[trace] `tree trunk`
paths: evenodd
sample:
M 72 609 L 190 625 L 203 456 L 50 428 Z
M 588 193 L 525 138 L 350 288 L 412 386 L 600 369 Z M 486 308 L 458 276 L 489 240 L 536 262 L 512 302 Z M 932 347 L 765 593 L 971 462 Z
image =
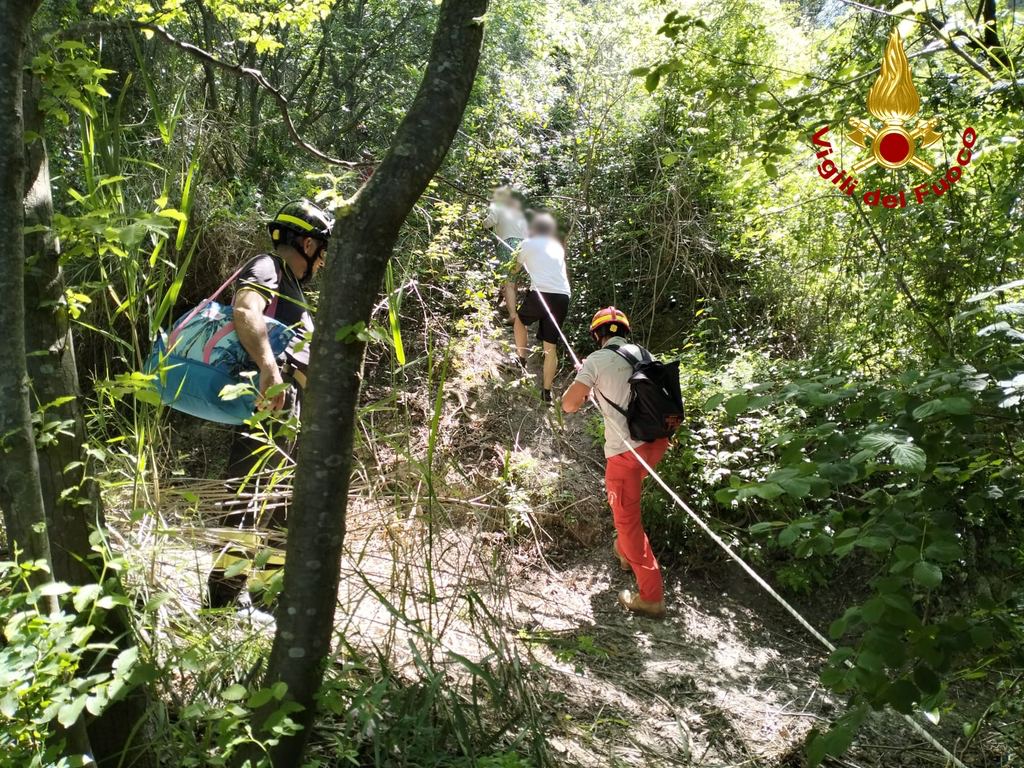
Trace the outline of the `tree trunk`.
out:
M 64 296 L 65 285 L 60 265 L 58 245 L 52 233 L 53 203 L 45 143 L 40 137 L 26 146 L 25 223 L 32 230 L 25 235 L 25 338 L 34 409 L 45 408 L 45 421 L 60 420 L 65 424 L 52 441 L 37 449 L 42 495 L 45 510 L 54 579 L 77 585 L 95 583 L 101 562 L 90 546 L 90 534 L 104 526 L 103 509 L 97 484 L 92 477 L 85 448 L 87 442 L 70 321 Z M 89 724 L 88 731 L 93 756 L 100 766 L 128 764 L 141 768 L 157 764 L 147 748 L 147 729 L 134 727 L 149 714 L 147 690 L 136 687 Z M 132 642 L 128 613 L 121 607 L 109 611 L 95 638 L 127 649 Z M 41 84 L 31 77 L 24 98 L 25 128 L 42 137 L 45 121 L 38 108 Z M 108 669 L 116 654 L 106 654 L 93 660 L 98 669 Z M 133 749 L 130 736 L 137 731 Z
M 6 19 L 7 29 L 0 37 L 0 232 L 6 233 L 6 245 L 0 252 L 0 293 L 5 299 L 0 305 L 0 337 L 5 341 L 0 347 L 0 506 L 3 510 L 8 540 L 12 550 L 22 550 L 22 560 L 43 560 L 53 572 L 30 402 L 26 358 L 24 296 L 25 253 L 22 232 L 25 224 L 24 207 L 26 152 L 24 140 L 23 105 L 23 60 L 30 23 L 39 3 L 20 0 L 0 0 L 0 18 Z M 83 723 L 80 719 L 68 729 L 56 728 L 53 736 L 64 739 L 69 753 L 87 756 L 90 765 L 91 748 Z M 51 575 L 39 574 L 39 581 L 50 581 Z M 58 608 L 54 598 L 50 598 L 50 610 Z
M 996 0 L 982 0 L 980 8 L 984 27 L 983 44 L 987 54 L 993 62 L 1002 67 L 1008 68 L 1010 64 L 1009 59 L 999 40 L 996 13 Z
M 48 527 L 54 578 L 74 584 L 93 583 L 95 579 L 86 563 L 91 557 L 89 534 L 103 523 L 98 490 L 86 467 L 84 420 L 80 409 L 78 379 L 57 244 L 52 232 L 53 207 L 47 154 L 43 140 L 39 137 L 26 147 L 27 167 L 24 204 L 26 226 L 31 230 L 23 237 L 26 260 L 24 306 L 27 367 L 32 393 L 31 408 L 45 409 L 45 421 L 61 420 L 64 426 L 45 444 L 37 448 L 41 485 Z M 39 136 L 43 135 L 43 116 L 38 112 L 39 82 L 30 77 L 24 104 L 26 128 Z
M 331 247 L 312 344 L 310 376 L 289 527 L 286 566 L 277 628 L 267 672 L 267 684 L 284 681 L 290 698 L 305 708 L 296 717 L 303 730 L 285 739 L 271 752 L 274 766 L 299 766 L 314 714 L 314 697 L 320 684 L 333 630 L 351 467 L 351 456 L 365 344 L 351 330 L 359 323 L 367 324 L 402 223 L 441 164 L 458 129 L 473 83 L 479 58 L 487 0 L 443 0 L 426 72 L 417 94 L 381 165 L 339 218 Z
M 30 409 L 24 337 L 24 250 L 21 234 L 24 224 L 23 204 L 25 161 L 22 107 L 23 87 L 23 58 L 27 29 L 39 3 L 22 0 L 0 0 L 0 17 L 6 20 L 6 30 L 0 37 L 0 229 L 6 241 L 0 253 L 0 337 L 4 339 L 0 349 L 0 506 L 3 510 L 9 544 L 24 551 L 23 558 L 50 561 L 50 555 L 46 531 L 45 513 Z

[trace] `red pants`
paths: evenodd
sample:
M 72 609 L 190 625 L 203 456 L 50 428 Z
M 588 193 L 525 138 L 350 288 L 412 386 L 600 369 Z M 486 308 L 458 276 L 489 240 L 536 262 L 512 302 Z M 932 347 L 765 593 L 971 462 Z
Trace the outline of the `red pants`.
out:
M 641 496 L 642 480 L 648 474 L 632 452 L 627 451 L 607 459 L 605 480 L 608 496 L 618 537 L 617 545 L 620 552 L 629 562 L 637 580 L 640 599 L 657 602 L 663 599 L 663 583 L 658 564 L 653 554 L 641 520 Z M 635 449 L 653 469 L 658 464 L 668 447 L 670 441 L 666 438 L 650 443 L 643 443 Z

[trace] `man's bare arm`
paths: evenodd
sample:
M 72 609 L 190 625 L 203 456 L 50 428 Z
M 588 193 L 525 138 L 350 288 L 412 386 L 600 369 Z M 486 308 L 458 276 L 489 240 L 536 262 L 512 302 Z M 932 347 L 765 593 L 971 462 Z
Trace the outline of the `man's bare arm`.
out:
M 262 396 L 271 386 L 283 383 L 282 377 L 269 342 L 264 314 L 268 300 L 257 291 L 252 289 L 243 289 L 236 294 L 233 304 L 235 328 L 241 343 L 258 367 L 260 376 L 259 388 Z M 261 406 L 277 410 L 284 406 L 284 392 L 274 396 L 269 402 L 265 401 Z
M 586 401 L 592 388 L 580 382 L 576 381 L 571 384 L 562 397 L 562 408 L 565 413 L 574 413 L 578 411 Z

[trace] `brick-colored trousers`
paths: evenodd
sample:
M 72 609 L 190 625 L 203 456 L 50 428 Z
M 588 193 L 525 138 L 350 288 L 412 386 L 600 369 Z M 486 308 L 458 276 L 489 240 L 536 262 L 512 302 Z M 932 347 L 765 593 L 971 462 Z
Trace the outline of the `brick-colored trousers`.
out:
M 640 598 L 646 601 L 659 601 L 663 599 L 663 585 L 661 573 L 642 524 L 640 507 L 642 480 L 648 474 L 631 451 L 626 452 L 607 458 L 605 479 L 609 503 L 612 509 L 614 522 L 618 535 L 617 545 L 621 553 L 629 562 L 636 577 Z M 635 449 L 653 469 L 658 464 L 668 447 L 670 441 L 666 438 L 654 442 L 642 444 Z

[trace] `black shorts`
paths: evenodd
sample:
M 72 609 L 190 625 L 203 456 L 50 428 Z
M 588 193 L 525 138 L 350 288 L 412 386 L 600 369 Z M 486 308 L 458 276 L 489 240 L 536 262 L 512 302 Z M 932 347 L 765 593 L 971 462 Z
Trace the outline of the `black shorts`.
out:
M 570 296 L 562 294 L 530 291 L 525 297 L 517 311 L 521 322 L 527 326 L 538 323 L 537 338 L 542 341 L 558 344 L 560 340 L 559 329 L 563 324 L 568 312 Z M 544 302 L 550 311 L 545 310 Z M 540 302 L 543 296 L 544 303 Z

